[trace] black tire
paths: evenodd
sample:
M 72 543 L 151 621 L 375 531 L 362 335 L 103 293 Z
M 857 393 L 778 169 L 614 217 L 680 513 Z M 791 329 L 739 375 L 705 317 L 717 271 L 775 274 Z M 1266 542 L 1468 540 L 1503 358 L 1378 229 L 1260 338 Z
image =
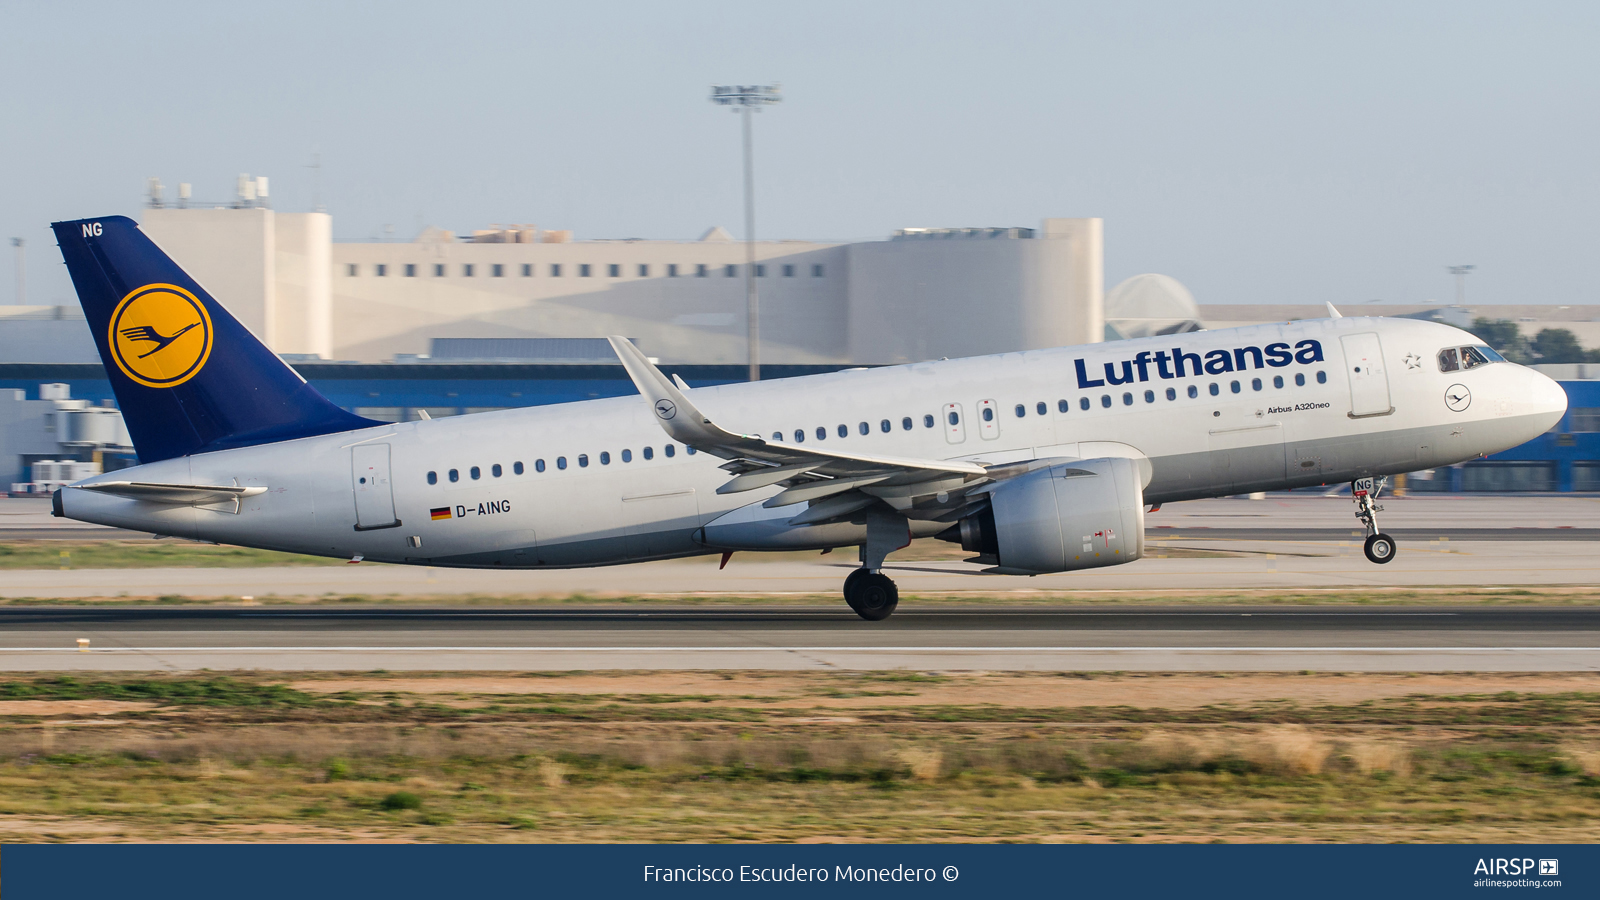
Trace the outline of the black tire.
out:
M 1387 534 L 1380 533 L 1369 536 L 1366 540 L 1363 548 L 1366 556 L 1370 561 L 1376 564 L 1386 564 L 1392 561 L 1397 554 L 1397 545 L 1392 537 Z
M 898 591 L 894 582 L 886 576 L 861 569 L 856 571 L 846 582 L 846 601 L 860 617 L 869 621 L 881 621 L 892 615 L 898 605 Z
M 847 602 L 854 608 L 853 591 L 860 578 L 870 573 L 864 568 L 858 568 L 850 573 L 847 577 L 843 585 L 843 592 Z

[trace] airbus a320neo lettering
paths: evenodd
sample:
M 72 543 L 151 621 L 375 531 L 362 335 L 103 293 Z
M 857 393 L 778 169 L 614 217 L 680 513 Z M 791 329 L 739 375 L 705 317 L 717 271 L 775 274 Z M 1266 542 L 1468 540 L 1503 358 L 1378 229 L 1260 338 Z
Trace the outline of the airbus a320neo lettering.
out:
M 861 565 L 844 582 L 845 600 L 862 618 L 881 620 L 895 611 L 898 590 L 883 571 L 886 556 L 920 536 L 957 542 L 991 573 L 1032 575 L 1130 563 L 1144 553 L 1144 513 L 1162 502 L 1351 481 L 1372 562 L 1393 560 L 1395 543 L 1377 527 L 1373 478 L 1461 462 L 1523 443 L 1557 423 L 1568 401 L 1554 380 L 1503 359 L 1467 332 L 1430 322 L 1358 317 L 1330 318 L 695 389 L 662 373 L 625 339 L 610 340 L 641 395 L 402 423 L 368 421 L 331 404 L 254 337 L 127 218 L 107 217 L 53 226 L 142 465 L 86 479 L 54 494 L 54 513 L 72 519 L 174 536 L 299 553 L 431 566 L 540 568 L 587 567 L 741 550 L 860 549 Z

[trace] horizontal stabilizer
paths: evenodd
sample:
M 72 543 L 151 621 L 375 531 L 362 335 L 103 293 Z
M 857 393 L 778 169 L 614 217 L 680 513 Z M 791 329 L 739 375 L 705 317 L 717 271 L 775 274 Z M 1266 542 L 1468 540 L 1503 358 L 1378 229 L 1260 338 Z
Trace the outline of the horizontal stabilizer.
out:
M 184 485 L 141 482 L 113 481 L 71 486 L 76 489 L 124 497 L 149 502 L 177 505 L 193 505 L 228 502 L 255 496 L 267 492 L 267 487 L 255 486 Z

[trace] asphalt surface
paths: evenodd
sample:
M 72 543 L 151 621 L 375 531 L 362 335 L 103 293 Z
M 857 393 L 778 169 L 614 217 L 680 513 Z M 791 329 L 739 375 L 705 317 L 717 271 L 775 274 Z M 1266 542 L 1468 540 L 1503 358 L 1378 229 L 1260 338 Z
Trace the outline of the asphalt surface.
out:
M 1182 671 L 1600 671 L 1600 608 L 1505 607 L 1345 609 L 1215 608 L 1012 608 L 975 605 L 952 609 L 905 606 L 886 623 L 866 623 L 841 608 L 679 609 L 267 609 L 246 607 L 195 609 L 9 608 L 0 611 L 0 668 L 12 670 L 77 669 L 92 670 L 365 670 L 828 669 Z M 78 639 L 88 639 L 87 652 L 75 649 Z

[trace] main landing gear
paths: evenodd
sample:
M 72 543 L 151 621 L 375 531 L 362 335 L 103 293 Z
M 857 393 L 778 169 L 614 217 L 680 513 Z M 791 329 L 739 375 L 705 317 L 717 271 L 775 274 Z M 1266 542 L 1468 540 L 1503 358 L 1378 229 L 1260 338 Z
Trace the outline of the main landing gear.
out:
M 852 572 L 846 579 L 843 589 L 845 598 L 851 609 L 864 619 L 871 621 L 878 621 L 888 618 L 896 609 L 898 602 L 898 591 L 894 581 L 879 572 L 872 572 L 863 567 Z
M 860 549 L 862 567 L 852 572 L 845 581 L 843 591 L 846 602 L 861 618 L 871 621 L 881 621 L 892 615 L 898 604 L 898 589 L 894 582 L 881 571 L 887 554 L 909 545 L 911 538 L 909 523 L 905 517 L 885 510 L 869 510 L 866 519 L 867 528 L 866 541 Z
M 1380 531 L 1376 521 L 1376 513 L 1383 511 L 1383 507 L 1375 503 L 1377 496 L 1386 485 L 1388 478 L 1376 479 L 1368 477 L 1351 481 L 1352 496 L 1357 508 L 1354 516 L 1362 522 L 1367 534 L 1363 549 L 1368 560 L 1377 564 L 1385 564 L 1393 560 L 1397 552 L 1396 543 L 1392 537 Z

